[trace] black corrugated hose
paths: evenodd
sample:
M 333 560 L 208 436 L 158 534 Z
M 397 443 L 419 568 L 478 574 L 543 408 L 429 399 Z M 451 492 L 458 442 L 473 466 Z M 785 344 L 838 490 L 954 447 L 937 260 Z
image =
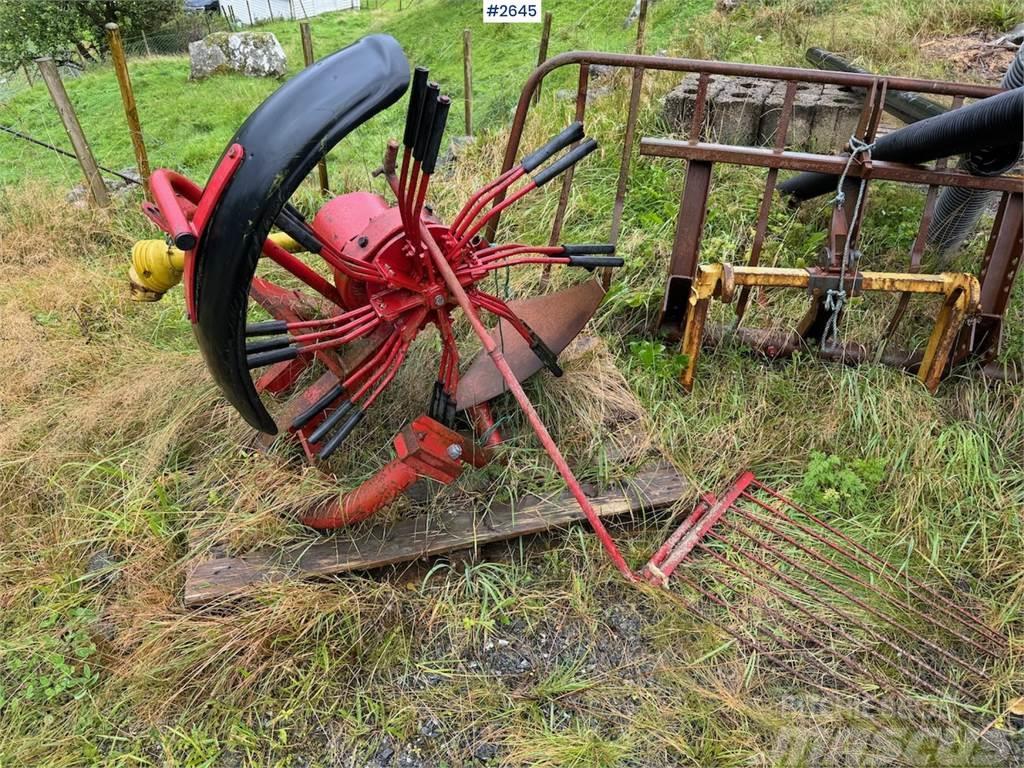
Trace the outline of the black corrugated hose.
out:
M 986 159 L 978 167 L 992 169 L 1012 167 L 1020 155 L 1024 129 L 1024 88 L 1016 88 L 973 103 L 960 109 L 931 117 L 892 132 L 876 140 L 871 155 L 873 159 L 918 164 L 944 157 L 961 154 Z M 834 191 L 838 177 L 829 173 L 801 173 L 781 183 L 778 188 L 780 193 L 800 202 Z M 1011 71 L 1017 72 L 1017 61 Z
M 942 189 L 937 199 L 934 218 L 928 232 L 928 244 L 944 254 L 950 254 L 958 250 L 966 237 L 975 230 L 982 213 L 991 203 L 995 195 L 991 191 L 969 189 L 958 187 L 947 187 Z M 984 151 L 973 153 L 964 158 L 958 166 L 973 175 L 996 176 L 1007 172 L 1013 168 L 1020 156 L 1020 146 L 1016 153 Z M 1014 89 L 1024 87 L 1024 47 L 1021 47 L 1000 83 L 1004 89 Z

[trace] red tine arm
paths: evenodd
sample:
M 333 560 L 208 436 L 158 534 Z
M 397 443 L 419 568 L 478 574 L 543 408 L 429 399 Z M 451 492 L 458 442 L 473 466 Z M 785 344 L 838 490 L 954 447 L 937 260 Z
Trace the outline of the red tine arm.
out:
M 404 360 L 410 344 L 403 341 L 398 347 L 392 360 L 389 360 L 386 369 L 387 373 L 374 390 L 366 399 L 361 406 L 364 411 L 370 407 L 383 392 L 393 381 Z
M 349 330 L 339 337 L 331 337 L 325 340 L 309 345 L 298 348 L 298 353 L 302 354 L 324 350 L 338 347 L 351 342 L 366 335 L 376 329 L 382 323 L 378 318 L 374 318 L 365 324 L 351 330 Z
M 287 322 L 286 327 L 289 331 L 326 326 L 335 326 L 339 324 L 346 324 L 364 315 L 373 314 L 373 309 L 369 306 L 364 306 L 357 309 L 327 318 L 311 320 Z
M 456 252 L 461 251 L 474 235 L 482 229 L 488 221 L 505 209 L 515 203 L 537 187 L 536 182 L 530 181 L 529 183 L 498 204 L 489 209 L 487 213 L 473 222 L 469 229 L 460 234 L 460 239 L 455 248 Z
M 554 257 L 542 256 L 538 257 L 516 259 L 506 262 L 491 262 L 483 265 L 459 268 L 457 274 L 461 277 L 468 276 L 474 281 L 478 280 L 488 272 L 508 267 L 533 264 L 538 264 L 547 266 L 559 264 L 570 264 L 569 257 Z
M 444 373 L 443 380 L 449 394 L 454 394 L 458 378 L 458 368 L 459 356 L 456 342 L 449 317 L 445 312 L 437 312 L 437 321 L 448 362 L 448 370 Z
M 473 290 L 468 293 L 471 303 L 499 317 L 506 319 L 521 336 L 529 343 L 533 344 L 533 337 L 530 329 L 511 309 L 506 303 L 494 296 L 479 290 Z
M 330 328 L 292 336 L 290 340 L 294 343 L 321 342 L 347 343 L 349 334 L 357 331 L 359 336 L 364 335 L 367 328 L 376 328 L 380 323 L 379 318 L 370 316 L 358 318 L 336 328 Z M 347 339 L 342 342 L 339 337 Z
M 453 220 L 451 226 L 451 231 L 457 234 L 463 225 L 473 220 L 490 200 L 525 174 L 525 170 L 519 165 L 500 176 L 473 195 L 466 203 Z

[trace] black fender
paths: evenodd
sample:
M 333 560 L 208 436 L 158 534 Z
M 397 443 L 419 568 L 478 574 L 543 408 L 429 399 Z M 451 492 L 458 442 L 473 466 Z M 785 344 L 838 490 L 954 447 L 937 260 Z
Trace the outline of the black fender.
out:
M 194 332 L 207 365 L 226 398 L 252 427 L 275 435 L 277 427 L 258 396 L 246 363 L 244 332 L 248 305 L 248 292 L 264 242 L 279 212 L 319 159 L 351 131 L 397 101 L 407 89 L 410 75 L 409 64 L 398 42 L 386 35 L 371 35 L 317 62 L 282 85 L 248 117 L 228 145 L 241 144 L 245 157 L 222 194 L 202 233 L 195 251 L 193 293 L 195 305 Z

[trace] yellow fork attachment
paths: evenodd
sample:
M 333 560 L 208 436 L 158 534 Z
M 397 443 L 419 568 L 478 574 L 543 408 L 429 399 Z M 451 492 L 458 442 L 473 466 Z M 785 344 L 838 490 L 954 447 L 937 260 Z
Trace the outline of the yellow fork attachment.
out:
M 917 274 L 862 271 L 847 275 L 851 281 L 856 276 L 856 292 L 867 291 L 931 294 L 941 296 L 943 302 L 917 374 L 919 379 L 931 392 L 935 391 L 948 363 L 954 341 L 966 316 L 979 312 L 980 286 L 976 276 L 963 273 Z M 759 286 L 769 288 L 795 288 L 807 290 L 812 288 L 812 272 L 806 269 L 735 266 L 725 263 L 701 264 L 689 298 L 690 307 L 683 333 L 681 352 L 688 356 L 687 366 L 681 375 L 681 382 L 688 392 L 692 387 L 710 301 L 715 297 L 726 303 L 731 302 L 736 288 L 743 286 Z M 823 297 L 816 292 L 814 300 L 819 303 Z

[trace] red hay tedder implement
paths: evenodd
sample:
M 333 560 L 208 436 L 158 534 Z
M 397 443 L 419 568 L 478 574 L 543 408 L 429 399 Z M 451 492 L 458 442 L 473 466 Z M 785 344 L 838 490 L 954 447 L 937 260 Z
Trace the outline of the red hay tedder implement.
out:
M 204 189 L 168 169 L 152 174 L 153 201 L 143 209 L 181 251 L 186 305 L 207 364 L 225 396 L 251 426 L 272 435 L 280 429 L 259 398 L 261 391 L 280 393 L 294 387 L 300 373 L 317 360 L 327 371 L 318 381 L 294 395 L 282 425 L 300 441 L 311 458 L 326 459 L 336 452 L 395 378 L 415 337 L 430 325 L 436 326 L 443 347 L 430 408 L 396 438 L 397 458 L 352 493 L 302 514 L 305 524 L 326 530 L 362 521 L 393 500 L 422 475 L 449 484 L 467 464 L 483 466 L 490 450 L 453 430 L 456 411 L 470 409 L 476 423 L 495 436 L 486 401 L 505 390 L 510 391 L 621 572 L 633 576 L 519 383 L 542 366 L 561 376 L 557 355 L 591 316 L 603 292 L 593 281 L 522 315 L 479 285 L 494 270 L 526 264 L 561 265 L 591 270 L 622 265 L 612 245 L 555 245 L 491 244 L 480 233 L 500 212 L 572 167 L 598 147 L 594 139 L 584 139 L 582 123 L 574 123 L 473 195 L 449 225 L 439 221 L 425 204 L 449 110 L 449 101 L 421 67 L 413 74 L 400 168 L 398 143 L 389 143 L 380 171 L 397 201 L 393 205 L 377 194 L 356 191 L 330 199 L 309 222 L 288 200 L 323 155 L 351 130 L 400 98 L 409 84 L 409 66 L 398 44 L 387 36 L 371 36 L 323 60 L 285 84 L 251 115 L 239 130 Z M 461 377 L 451 315 L 457 307 L 465 314 L 488 356 Z M 261 257 L 276 263 L 316 295 L 285 288 L 255 274 Z M 513 338 L 504 350 L 480 319 L 481 311 L 501 318 Z M 250 298 L 276 319 L 249 323 Z M 299 251 L 320 259 L 333 280 L 297 256 Z M 154 269 L 141 265 L 142 252 L 132 275 L 136 282 Z M 523 315 L 539 316 L 547 334 L 540 335 Z M 268 238 L 274 226 L 284 234 Z M 263 371 L 254 382 L 249 371 Z

